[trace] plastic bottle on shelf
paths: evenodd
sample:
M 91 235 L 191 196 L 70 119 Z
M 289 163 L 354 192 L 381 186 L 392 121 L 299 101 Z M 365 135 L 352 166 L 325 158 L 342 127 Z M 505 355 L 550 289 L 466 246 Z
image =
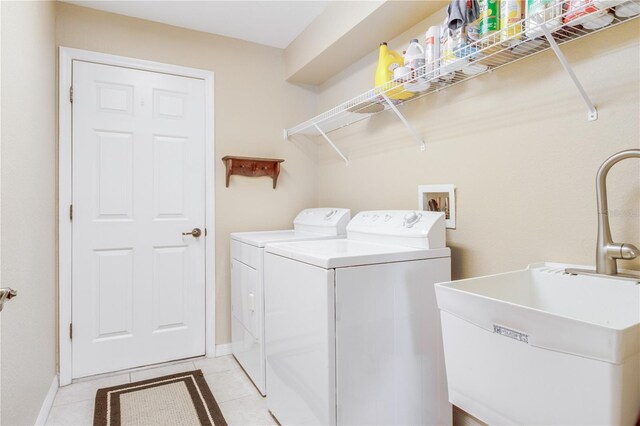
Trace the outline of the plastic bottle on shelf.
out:
M 541 25 L 545 23 L 552 32 L 557 27 L 562 26 L 563 0 L 526 0 L 525 17 L 525 33 L 527 37 L 532 39 L 545 35 Z
M 514 44 L 518 43 L 522 30 L 522 13 L 521 0 L 501 0 L 500 5 L 500 20 L 499 18 L 501 33 L 501 40 L 504 42 L 509 42 L 510 44 Z
M 475 75 L 487 71 L 488 66 L 477 61 L 483 57 L 479 52 L 478 44 L 471 39 L 468 34 L 468 28 L 465 26 L 460 28 L 454 32 L 454 38 L 456 41 L 457 47 L 455 53 L 463 62 L 462 72 L 466 75 Z
M 467 24 L 467 36 L 470 41 L 476 41 L 480 39 L 479 28 L 479 24 L 480 20 L 479 19 L 475 21 Z
M 500 9 L 498 0 L 478 0 L 479 6 L 479 18 L 467 25 L 467 39 L 474 44 L 471 45 L 481 51 L 474 56 L 478 61 L 486 59 L 489 64 L 494 65 L 500 51 L 505 50 L 500 44 L 500 31 L 499 17 Z
M 403 60 L 396 52 L 389 50 L 386 42 L 381 42 L 379 49 L 379 57 L 375 75 L 375 87 L 379 86 L 393 80 L 393 73 L 395 69 L 403 64 Z
M 412 92 L 419 92 L 427 90 L 430 86 L 425 77 L 425 51 L 417 39 L 412 39 L 404 55 L 404 65 L 410 69 L 410 75 L 409 80 L 405 85 L 406 89 Z
M 425 71 L 424 67 L 425 63 L 425 51 L 417 39 L 412 39 L 404 55 L 404 65 L 409 67 L 411 70 L 411 78 L 414 79 L 420 78 L 424 78 Z
M 481 39 L 495 33 L 500 30 L 499 15 L 500 13 L 498 0 L 479 0 L 480 11 L 480 15 L 477 21 L 479 38 Z
M 381 42 L 379 49 L 379 56 L 378 63 L 375 74 L 375 86 L 378 87 L 390 82 L 393 80 L 394 70 L 398 67 L 403 66 L 405 60 L 398 53 L 389 49 L 386 42 Z M 412 97 L 413 93 L 405 91 L 404 86 L 402 85 L 398 85 L 391 90 L 386 92 L 387 96 L 392 99 L 407 99 Z
M 467 30 L 467 26 L 465 25 L 451 32 L 454 43 L 454 53 L 456 57 L 461 58 L 468 60 L 472 59 L 478 50 L 477 45 L 473 44 L 471 40 L 469 40 Z
M 428 81 L 438 76 L 439 75 L 440 39 L 440 26 L 430 26 L 425 35 L 425 75 Z
M 456 57 L 454 53 L 454 40 L 451 33 L 446 24 L 441 26 L 440 43 L 440 79 L 448 81 L 453 79 L 455 76 L 455 71 L 461 70 L 462 65 Z
M 506 42 L 509 47 L 509 52 L 513 55 L 512 57 L 520 56 L 540 49 L 545 43 L 545 41 L 539 38 L 536 39 L 525 36 L 527 34 L 523 30 L 527 29 L 526 18 L 526 5 L 528 0 L 521 0 L 520 15 L 520 22 L 515 25 L 516 29 L 520 32 L 519 36 L 517 35 Z M 501 19 L 501 26 L 503 21 Z

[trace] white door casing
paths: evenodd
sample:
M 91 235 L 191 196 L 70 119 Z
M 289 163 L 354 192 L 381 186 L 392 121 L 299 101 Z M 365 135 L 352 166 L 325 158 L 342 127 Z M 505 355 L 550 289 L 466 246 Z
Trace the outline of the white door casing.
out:
M 212 74 L 206 72 L 61 48 L 60 204 L 62 212 L 65 196 L 71 196 L 73 204 L 73 222 L 60 216 L 60 303 L 61 385 L 74 378 L 205 354 L 213 355 L 215 346 L 213 320 L 213 232 L 205 233 L 206 226 L 213 230 L 212 146 L 211 103 Z M 62 110 L 62 75 L 72 79 L 73 93 L 71 134 L 64 135 L 63 125 L 69 125 Z M 194 228 L 202 229 L 202 237 L 182 236 Z M 63 333 L 72 316 L 73 340 Z M 69 147 L 62 136 L 72 136 Z

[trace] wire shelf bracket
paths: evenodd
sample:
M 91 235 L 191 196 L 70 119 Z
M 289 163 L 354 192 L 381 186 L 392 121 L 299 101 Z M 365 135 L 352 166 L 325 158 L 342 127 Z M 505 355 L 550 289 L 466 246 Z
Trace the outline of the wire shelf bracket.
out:
M 385 93 L 380 94 L 383 96 L 390 109 L 394 112 L 401 121 L 409 130 L 420 145 L 421 151 L 425 151 L 426 145 L 424 141 L 410 124 Z
M 570 64 L 553 37 L 546 24 L 542 24 L 541 28 L 547 41 L 561 64 L 573 82 L 583 99 L 587 107 L 587 121 L 593 121 L 597 120 L 598 116 L 597 110 L 583 86 L 573 70 Z
M 338 154 L 345 162 L 348 167 L 350 163 L 348 159 L 341 151 L 331 140 L 323 130 L 315 123 L 313 125 L 320 134 L 327 142 Z

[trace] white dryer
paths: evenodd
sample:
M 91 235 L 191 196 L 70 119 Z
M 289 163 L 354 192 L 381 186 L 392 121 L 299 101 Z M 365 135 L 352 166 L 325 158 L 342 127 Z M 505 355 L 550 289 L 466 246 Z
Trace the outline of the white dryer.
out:
M 313 208 L 304 210 L 297 215 L 294 221 L 294 229 L 289 230 L 231 233 L 231 288 L 232 322 L 232 353 L 262 394 L 266 396 L 265 369 L 264 320 L 263 250 L 266 244 L 272 242 L 313 240 L 334 238 L 344 238 L 346 234 L 346 227 L 350 219 L 350 210 L 337 208 Z
M 451 425 L 452 410 L 448 400 L 441 334 L 434 284 L 450 278 L 450 250 L 445 245 L 445 222 L 443 213 L 406 211 L 370 211 L 358 213 L 347 227 L 347 239 L 269 244 L 265 249 L 264 261 L 266 298 L 265 303 L 268 397 L 268 408 L 281 425 L 351 425 L 356 424 Z

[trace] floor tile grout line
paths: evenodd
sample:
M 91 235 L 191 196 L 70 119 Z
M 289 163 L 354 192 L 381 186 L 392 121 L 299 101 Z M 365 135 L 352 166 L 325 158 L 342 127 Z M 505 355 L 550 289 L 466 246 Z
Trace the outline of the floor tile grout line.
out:
M 219 405 L 229 403 L 227 402 L 231 402 L 236 401 L 240 399 L 251 398 L 257 396 L 258 396 L 262 399 L 266 398 L 259 394 L 255 394 L 257 395 L 248 395 L 235 398 L 221 402 L 216 400 L 216 401 Z
M 220 370 L 222 371 L 239 370 L 241 370 L 241 367 L 239 366 L 233 366 L 231 367 L 225 367 L 225 370 Z M 205 367 L 198 367 L 196 366 L 197 369 L 207 368 Z
M 228 402 L 237 401 L 237 400 L 253 396 L 255 395 L 244 395 L 246 396 L 237 397 L 227 400 L 226 400 L 223 402 L 221 402 L 216 399 L 216 401 L 220 406 L 220 404 L 224 404 Z M 214 393 L 214 397 L 215 399 L 215 395 Z
M 194 362 L 209 359 L 205 357 L 199 357 L 194 360 L 185 360 L 169 361 L 165 363 L 160 363 L 163 365 L 155 365 L 138 367 L 130 369 L 121 370 L 99 374 L 92 376 L 84 377 L 79 379 L 80 381 L 74 382 L 71 384 L 90 382 L 94 380 L 100 380 L 104 378 L 115 377 L 119 375 L 133 374 L 150 371 L 155 369 L 168 368 L 185 364 L 189 364 L 196 365 Z
M 90 398 L 88 398 L 80 400 L 69 402 L 61 404 L 56 404 L 55 402 L 52 406 L 52 409 L 56 407 L 65 407 L 74 404 L 86 403 L 87 401 L 91 401 L 95 398 L 92 397 Z
M 239 370 L 241 369 L 237 369 L 233 368 L 231 369 L 218 371 L 212 372 L 207 373 L 203 371 L 203 375 L 206 376 L 204 377 L 216 374 L 226 373 L 226 372 Z

